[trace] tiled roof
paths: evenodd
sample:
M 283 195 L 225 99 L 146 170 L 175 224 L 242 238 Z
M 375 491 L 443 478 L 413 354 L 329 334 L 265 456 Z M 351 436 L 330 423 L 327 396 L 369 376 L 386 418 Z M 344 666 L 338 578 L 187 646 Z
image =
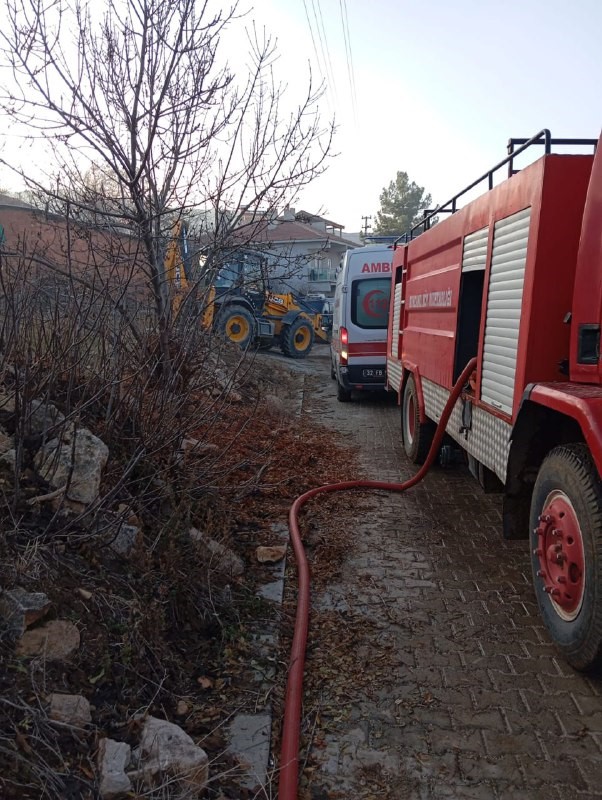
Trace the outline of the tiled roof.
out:
M 297 221 L 318 222 L 322 222 L 329 226 L 331 226 L 340 229 L 344 227 L 339 223 L 327 219 L 319 215 L 314 214 L 302 210 L 295 213 L 295 218 Z
M 308 225 L 302 223 L 290 221 L 278 221 L 275 225 L 271 226 L 266 225 L 257 230 L 253 238 L 253 243 L 258 244 L 293 242 L 298 242 L 302 241 L 311 242 L 325 242 L 329 241 L 336 242 L 353 247 L 357 245 L 353 242 L 342 237 L 336 236 L 324 230 L 320 230 Z
M 33 209 L 34 207 L 30 204 L 25 202 L 16 197 L 2 193 L 0 193 L 0 205 L 4 206 Z

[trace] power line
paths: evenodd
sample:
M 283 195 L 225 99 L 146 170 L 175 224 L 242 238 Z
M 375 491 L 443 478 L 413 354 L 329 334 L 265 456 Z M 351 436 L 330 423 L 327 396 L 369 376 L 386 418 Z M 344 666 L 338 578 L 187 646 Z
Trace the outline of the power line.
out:
M 357 123 L 357 96 L 354 71 L 352 51 L 349 27 L 347 5 L 346 0 L 339 0 L 339 4 L 341 16 L 346 55 L 348 75 L 354 118 Z
M 312 0 L 312 5 L 316 22 L 320 36 L 320 41 L 323 52 L 326 51 L 327 67 L 329 70 L 330 78 L 332 82 L 332 88 L 335 100 L 337 95 L 336 86 L 336 82 L 331 58 L 329 45 L 324 26 L 324 22 L 321 7 L 320 0 L 317 0 L 317 6 L 318 12 L 316 15 L 316 1 Z
M 324 76 L 321 65 L 318 51 L 315 40 L 313 29 L 308 10 L 306 0 L 303 0 L 303 2 L 306 18 L 310 32 L 312 43 L 317 65 L 319 74 L 322 81 L 324 80 Z

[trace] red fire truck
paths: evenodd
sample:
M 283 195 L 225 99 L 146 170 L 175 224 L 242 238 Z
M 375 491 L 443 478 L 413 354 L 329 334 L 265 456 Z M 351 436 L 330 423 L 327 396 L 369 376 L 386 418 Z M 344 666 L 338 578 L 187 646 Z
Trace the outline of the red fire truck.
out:
M 530 139 L 510 139 L 507 157 L 395 243 L 392 266 L 392 284 L 387 351 L 387 384 L 399 396 L 403 445 L 410 460 L 419 464 L 426 456 L 436 425 L 453 384 L 471 358 L 478 364 L 454 409 L 447 428 L 447 437 L 464 451 L 471 471 L 485 489 L 503 491 L 503 536 L 529 539 L 535 592 L 548 632 L 576 669 L 589 670 L 602 667 L 602 365 L 599 358 L 602 314 L 602 149 L 596 140 L 553 139 L 546 129 Z M 518 172 L 514 167 L 525 149 L 543 146 L 545 155 Z M 460 208 L 460 199 L 483 181 L 486 192 Z M 496 184 L 496 171 L 508 166 L 508 178 Z M 552 152 L 556 145 L 570 146 L 573 154 Z M 435 214 L 443 221 L 428 227 Z

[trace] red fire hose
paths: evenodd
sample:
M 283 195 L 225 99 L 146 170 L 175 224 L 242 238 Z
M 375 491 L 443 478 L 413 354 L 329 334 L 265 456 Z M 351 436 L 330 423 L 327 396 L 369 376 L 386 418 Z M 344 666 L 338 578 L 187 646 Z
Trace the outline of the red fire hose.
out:
M 289 529 L 298 571 L 298 594 L 294 634 L 290 657 L 284 713 L 280 765 L 279 790 L 279 800 L 296 800 L 298 783 L 300 724 L 304 668 L 309 619 L 310 597 L 310 583 L 309 568 L 300 533 L 298 518 L 299 511 L 309 499 L 319 494 L 355 489 L 375 489 L 402 492 L 414 486 L 423 479 L 435 460 L 454 406 L 476 365 L 477 361 L 474 357 L 468 363 L 455 383 L 444 408 L 426 460 L 417 473 L 405 482 L 395 483 L 368 480 L 348 481 L 316 487 L 299 496 L 292 505 L 289 512 Z

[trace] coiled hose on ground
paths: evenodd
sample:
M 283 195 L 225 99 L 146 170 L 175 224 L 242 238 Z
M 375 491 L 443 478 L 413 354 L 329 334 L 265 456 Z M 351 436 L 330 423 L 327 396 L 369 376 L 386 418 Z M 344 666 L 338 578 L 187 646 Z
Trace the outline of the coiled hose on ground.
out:
M 310 490 L 296 498 L 289 511 L 289 530 L 298 570 L 298 594 L 294 634 L 290 657 L 285 702 L 280 761 L 279 800 L 297 800 L 299 763 L 300 718 L 302 705 L 303 679 L 309 619 L 310 599 L 310 582 L 309 567 L 300 532 L 298 516 L 301 509 L 309 499 L 320 494 L 356 489 L 375 489 L 396 492 L 403 492 L 419 483 L 425 476 L 435 460 L 443 439 L 448 421 L 455 404 L 475 367 L 478 360 L 474 357 L 468 363 L 455 383 L 444 408 L 425 462 L 413 477 L 402 483 L 394 483 L 371 480 L 348 481 L 320 486 Z

